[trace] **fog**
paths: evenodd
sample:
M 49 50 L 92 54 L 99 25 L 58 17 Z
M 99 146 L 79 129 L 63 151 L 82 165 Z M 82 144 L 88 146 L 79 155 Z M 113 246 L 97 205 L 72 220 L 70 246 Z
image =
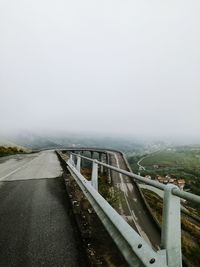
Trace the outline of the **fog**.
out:
M 199 76 L 200 64 L 200 36 L 199 32 L 200 24 L 200 18 L 199 14 L 200 2 L 196 0 L 190 1 L 166 1 L 150 0 L 133 1 L 103 0 L 99 1 L 33 0 L 0 0 L 0 8 L 0 128 L 1 132 L 13 132 L 21 130 L 37 131 L 72 132 L 80 133 L 89 132 L 96 134 L 127 135 L 156 137 L 197 138 L 200 134 L 199 116 L 200 112 L 200 80 Z

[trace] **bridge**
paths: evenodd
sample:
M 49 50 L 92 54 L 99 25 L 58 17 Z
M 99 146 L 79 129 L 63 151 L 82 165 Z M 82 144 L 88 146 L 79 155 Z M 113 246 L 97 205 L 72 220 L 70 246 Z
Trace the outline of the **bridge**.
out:
M 181 191 L 174 185 L 163 185 L 132 173 L 124 155 L 119 151 L 100 148 L 76 148 L 72 147 L 64 150 L 58 150 L 57 153 L 62 163 L 76 182 L 89 202 L 120 251 L 129 266 L 166 266 L 173 267 L 182 266 L 180 212 L 180 198 L 200 202 L 200 197 Z M 47 150 L 32 154 L 0 158 L 0 266 L 88 266 L 83 250 L 77 249 L 79 240 L 74 225 L 73 217 L 69 215 L 70 205 L 69 197 L 67 197 L 61 167 L 54 151 Z M 139 182 L 148 184 L 164 191 L 163 221 L 161 231 L 154 220 L 148 206 L 143 197 L 138 186 Z M 111 183 L 115 191 L 120 193 L 120 205 L 114 209 L 98 192 L 98 175 L 106 172 L 109 184 Z M 81 166 L 86 162 L 91 165 L 92 169 L 91 181 L 85 178 L 81 171 Z M 90 157 L 85 156 L 85 152 L 90 153 Z

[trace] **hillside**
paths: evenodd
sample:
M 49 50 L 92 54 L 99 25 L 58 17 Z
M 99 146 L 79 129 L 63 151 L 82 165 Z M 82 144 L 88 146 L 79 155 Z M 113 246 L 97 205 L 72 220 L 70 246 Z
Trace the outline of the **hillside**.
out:
M 200 147 L 186 146 L 188 147 L 178 147 L 170 148 L 147 155 L 145 155 L 140 163 L 145 169 L 140 171 L 141 176 L 149 175 L 153 178 L 159 175 L 162 176 L 170 175 L 179 178 L 185 179 L 186 183 L 184 189 L 185 190 L 195 194 L 200 195 Z M 140 157 L 129 157 L 128 159 L 131 166 L 133 170 L 136 174 L 138 171 L 138 167 L 137 163 Z M 200 213 L 200 208 L 196 204 L 192 203 L 190 204 L 194 207 L 198 209 Z
M 2 137 L 0 137 L 0 146 L 5 146 L 6 147 L 10 146 L 15 147 L 19 147 L 19 145 L 9 140 Z
M 13 147 L 15 146 L 10 147 L 0 146 L 0 157 L 5 156 L 16 154 L 21 153 L 25 153 L 25 150 L 21 149 L 23 148 Z

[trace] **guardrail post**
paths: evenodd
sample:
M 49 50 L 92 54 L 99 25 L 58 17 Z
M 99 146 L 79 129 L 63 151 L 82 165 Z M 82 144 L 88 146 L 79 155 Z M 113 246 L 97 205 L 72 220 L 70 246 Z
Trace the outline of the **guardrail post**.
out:
M 168 267 L 181 267 L 182 265 L 181 243 L 181 224 L 180 203 L 180 198 L 172 194 L 172 189 L 177 188 L 177 187 L 171 184 L 167 184 L 165 189 L 164 192 L 164 201 L 163 210 L 162 225 L 161 246 L 164 249 L 166 249 L 167 263 Z
M 73 156 L 70 152 L 70 156 L 69 160 L 72 165 L 73 162 Z
M 91 155 L 91 158 L 93 158 L 94 154 L 94 152 L 92 151 L 90 151 Z
M 98 165 L 96 161 L 93 161 L 92 166 L 92 183 L 91 183 L 94 188 L 98 191 Z
M 71 163 L 75 168 L 75 159 L 76 155 L 70 154 L 70 159 Z
M 100 152 L 99 154 L 99 158 L 102 163 L 103 161 L 103 157 L 104 157 L 103 153 Z M 101 176 L 103 173 L 104 169 L 103 165 L 100 165 L 100 170 Z
M 108 167 L 107 169 L 107 178 L 108 184 L 111 184 L 112 182 L 111 175 L 111 171 Z M 109 166 L 110 164 L 110 159 L 108 153 L 106 153 L 106 162 Z
M 81 168 L 81 158 L 82 157 L 78 156 L 77 157 L 76 169 L 80 172 Z

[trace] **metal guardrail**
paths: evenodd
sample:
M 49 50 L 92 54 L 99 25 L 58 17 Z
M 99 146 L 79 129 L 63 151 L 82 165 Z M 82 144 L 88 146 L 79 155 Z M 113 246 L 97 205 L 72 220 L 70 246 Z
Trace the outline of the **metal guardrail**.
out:
M 78 184 L 89 201 L 112 238 L 119 248 L 129 265 L 135 267 L 137 266 L 182 267 L 181 240 L 181 229 L 180 198 L 182 198 L 200 203 L 200 196 L 185 192 L 179 190 L 177 186 L 171 184 L 165 185 L 158 182 L 146 179 L 143 177 L 107 164 L 78 154 L 71 153 L 70 158 L 67 162 L 68 168 L 70 172 Z M 162 249 L 156 252 L 142 239 L 108 203 L 98 192 L 98 165 L 103 166 L 109 169 L 130 177 L 136 180 L 155 187 L 164 190 L 164 196 L 163 215 L 161 237 L 161 247 Z M 80 172 L 81 168 L 81 158 L 91 162 L 92 162 L 92 173 L 91 182 L 85 179 Z

